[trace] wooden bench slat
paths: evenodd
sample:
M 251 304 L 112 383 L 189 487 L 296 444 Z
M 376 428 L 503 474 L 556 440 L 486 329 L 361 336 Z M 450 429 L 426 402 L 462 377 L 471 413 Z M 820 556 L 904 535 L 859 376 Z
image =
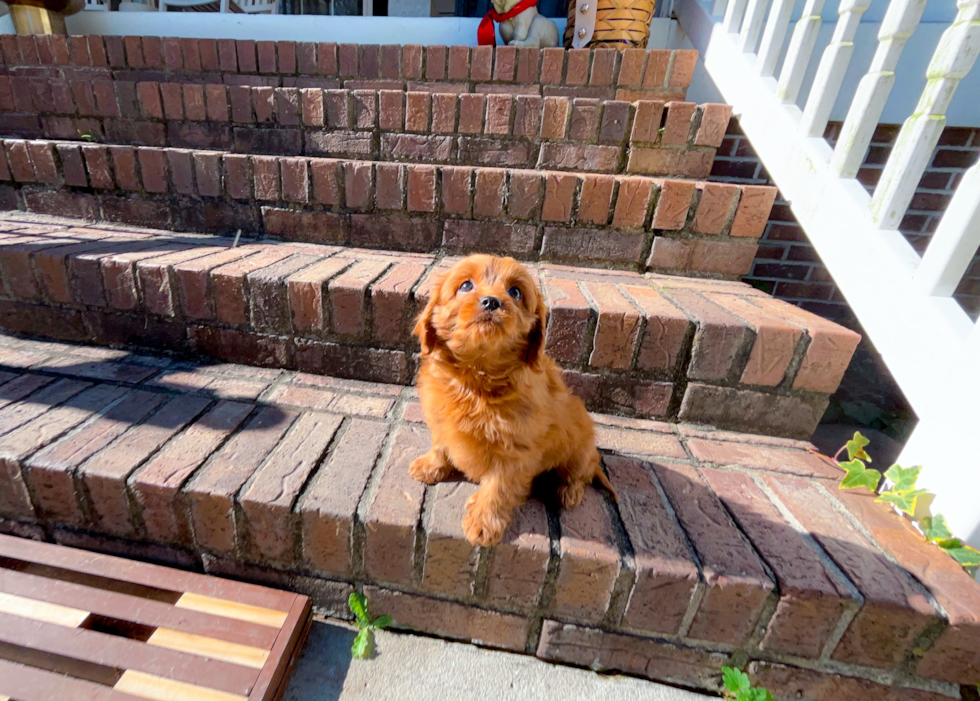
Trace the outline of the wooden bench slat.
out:
M 254 647 L 232 643 L 211 637 L 196 635 L 166 628 L 159 628 L 147 639 L 147 644 L 232 663 L 257 669 L 261 669 L 269 658 L 269 651 Z
M 218 691 L 197 685 L 179 682 L 162 677 L 130 670 L 125 672 L 114 688 L 120 691 L 145 699 L 150 699 L 154 701 L 247 701 L 247 697 Z
M 143 586 L 159 588 L 181 593 L 185 592 L 243 603 L 248 605 L 288 612 L 299 595 L 249 584 L 189 573 L 160 566 L 68 548 L 52 544 L 21 539 L 12 536 L 0 535 L 0 556 L 75 570 L 98 576 L 132 582 Z
M 176 607 L 215 615 L 265 626 L 280 630 L 287 617 L 287 612 L 274 610 L 219 598 L 211 597 L 193 593 L 185 593 L 175 605 Z
M 167 628 L 267 650 L 271 649 L 278 634 L 277 630 L 232 619 L 186 609 L 178 609 L 168 604 L 143 598 L 49 578 L 0 568 L 0 591 L 49 603 L 86 609 L 92 613 L 138 623 L 149 626 Z
M 0 612 L 19 616 L 71 628 L 79 627 L 88 617 L 90 612 L 61 605 L 44 602 L 0 591 Z
M 149 645 L 125 638 L 83 629 L 71 629 L 0 613 L 0 642 L 6 643 L 121 670 L 135 670 L 189 683 L 205 681 L 216 690 L 247 696 L 259 676 L 255 669 L 213 660 Z
M 69 699 L 73 701 L 141 701 L 141 699 L 103 685 L 24 665 L 0 659 L 0 699 L 14 699 L 18 701 L 51 701 L 51 699 Z

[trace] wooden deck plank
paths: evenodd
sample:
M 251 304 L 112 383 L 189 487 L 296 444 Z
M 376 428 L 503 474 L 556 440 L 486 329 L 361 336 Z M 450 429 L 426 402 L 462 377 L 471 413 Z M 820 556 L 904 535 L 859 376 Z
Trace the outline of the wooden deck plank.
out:
M 295 602 L 283 627 L 284 633 L 277 640 L 270 657 L 270 662 L 260 672 L 248 701 L 269 701 L 280 698 L 286 678 L 295 660 L 296 653 L 305 640 L 312 620 L 310 615 L 311 607 L 309 599 L 302 597 Z
M 210 687 L 218 691 L 247 696 L 254 686 L 258 676 L 255 669 L 152 646 L 126 638 L 83 629 L 71 629 L 0 613 L 0 642 L 121 670 L 133 670 L 164 677 L 177 681 L 191 683 L 206 681 Z
M 10 536 L 0 535 L 0 555 L 25 561 L 72 569 L 93 575 L 126 581 L 145 586 L 181 593 L 186 592 L 284 612 L 288 612 L 299 596 L 295 594 L 244 583 L 179 571 L 165 567 L 34 541 L 28 541 Z
M 247 701 L 247 697 L 239 695 L 216 691 L 212 689 L 193 684 L 179 682 L 166 678 L 131 670 L 124 673 L 114 689 L 145 699 L 150 699 L 154 701 Z
M 287 612 L 274 610 L 263 607 L 259 607 L 219 598 L 211 597 L 193 593 L 185 593 L 175 605 L 176 607 L 201 612 L 270 627 L 280 629 L 287 618 Z
M 0 612 L 71 628 L 77 627 L 88 618 L 90 612 L 78 609 L 28 598 L 0 591 Z
M 36 575 L 0 568 L 0 591 L 54 604 L 87 610 L 92 613 L 142 624 L 147 626 L 167 628 L 187 633 L 215 638 L 236 644 L 271 650 L 279 631 L 224 617 L 185 609 L 179 609 L 165 603 L 144 598 Z
M 257 669 L 261 669 L 269 658 L 269 651 L 254 647 L 232 643 L 212 637 L 202 636 L 165 628 L 159 628 L 147 639 L 147 644 L 232 663 Z

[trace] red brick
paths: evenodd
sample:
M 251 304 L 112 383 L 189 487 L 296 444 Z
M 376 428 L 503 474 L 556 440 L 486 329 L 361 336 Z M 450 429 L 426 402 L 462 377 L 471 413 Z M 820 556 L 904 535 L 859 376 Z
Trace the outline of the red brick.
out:
M 506 171 L 502 169 L 477 169 L 474 191 L 474 215 L 478 217 L 496 217 L 502 213 L 506 192 Z
M 34 519 L 35 515 L 27 485 L 33 478 L 32 474 L 25 474 L 23 464 L 29 456 L 48 445 L 123 396 L 126 392 L 126 388 L 103 384 L 92 387 L 86 383 L 74 382 L 70 388 L 59 383 L 57 394 L 61 401 L 78 394 L 71 402 L 32 417 L 24 424 L 0 438 L 0 478 L 3 489 L 0 501 L 6 515 Z M 62 508 L 70 510 L 75 503 L 74 493 L 70 492 Z M 54 398 L 48 392 L 43 394 L 51 402 Z
M 425 77 L 427 81 L 434 81 L 443 80 L 446 75 L 447 48 L 444 46 L 425 46 Z
M 36 178 L 30 157 L 27 142 L 23 141 L 15 141 L 7 140 L 5 143 L 6 158 L 13 176 L 17 182 L 26 183 L 36 182 Z
M 383 134 L 381 141 L 381 160 L 400 161 L 437 162 L 448 162 L 451 156 L 452 146 L 452 138 L 448 136 L 434 136 L 410 134 Z
M 788 449 L 761 444 L 750 444 L 694 438 L 688 441 L 688 447 L 695 458 L 704 462 L 725 466 L 730 465 L 794 475 L 839 480 L 842 475 L 841 470 L 825 458 L 806 450 Z
M 410 80 L 416 80 L 422 78 L 423 56 L 423 47 L 419 45 L 403 45 L 402 50 L 401 77 Z
M 693 319 L 697 326 L 693 344 L 691 359 L 688 369 L 688 376 L 692 379 L 724 379 L 729 375 L 738 352 L 748 343 L 749 334 L 745 323 L 702 298 L 686 290 L 666 289 L 666 295 L 676 303 Z
M 32 456 L 25 464 L 25 470 L 39 509 L 44 516 L 64 524 L 82 525 L 83 519 L 71 474 L 84 462 L 114 441 L 133 423 L 138 423 L 163 403 L 166 396 L 143 391 L 135 391 L 128 394 L 122 401 L 87 423 Z
M 450 46 L 448 56 L 448 71 L 447 76 L 448 80 L 466 82 L 469 78 L 470 50 L 468 46 Z
M 428 448 L 429 438 L 428 431 L 421 425 L 403 425 L 397 429 L 389 457 L 381 468 L 375 490 L 369 501 L 362 508 L 361 519 L 365 526 L 364 563 L 365 572 L 374 580 L 411 586 L 412 581 L 415 535 L 421 509 L 425 486 L 409 477 L 408 468 L 411 461 L 422 454 Z M 380 613 L 376 607 L 373 613 Z
M 284 332 L 290 329 L 290 315 L 286 279 L 296 273 L 318 261 L 316 256 L 299 254 L 291 256 L 266 267 L 247 274 L 250 305 L 251 327 L 261 330 Z
M 509 215 L 518 219 L 532 220 L 537 214 L 539 205 L 542 201 L 542 178 L 539 173 L 531 171 L 513 171 L 510 176 L 510 187 L 507 206 Z
M 915 670 L 921 676 L 959 684 L 969 684 L 976 678 L 980 669 L 980 648 L 977 635 L 980 609 L 977 605 L 980 595 L 975 580 L 944 552 L 925 540 L 910 522 L 886 504 L 875 503 L 874 498 L 851 491 L 837 491 L 838 498 L 872 535 L 881 547 L 930 591 L 945 612 L 949 625 L 919 662 Z
M 670 87 L 686 88 L 690 85 L 694 72 L 698 56 L 697 50 L 678 50 L 674 52 L 674 59 L 669 80 L 667 84 Z
M 349 162 L 344 164 L 344 169 L 346 193 L 346 205 L 352 209 L 369 209 L 373 200 L 373 169 L 370 163 Z
M 746 185 L 741 187 L 741 194 L 730 232 L 732 237 L 744 237 L 759 238 L 764 231 L 776 194 L 776 188 Z
M 514 100 L 513 96 L 502 94 L 493 94 L 487 96 L 487 108 L 485 134 L 506 135 L 510 134 L 511 128 L 511 111 Z
M 236 527 L 234 519 L 234 497 L 277 445 L 296 418 L 297 414 L 270 407 L 259 410 L 242 430 L 228 441 L 216 455 L 189 482 L 182 493 L 190 507 L 195 543 L 216 552 L 233 552 L 236 544 Z
M 333 43 L 321 43 L 317 44 L 317 74 L 324 76 L 333 76 L 337 75 L 337 46 Z
M 644 64 L 646 60 L 646 50 L 635 48 L 627 48 L 622 53 L 621 64 L 617 83 L 620 87 L 639 88 L 643 75 Z
M 550 313 L 547 331 L 547 347 L 549 355 L 560 362 L 571 364 L 579 364 L 588 341 L 588 333 L 591 315 L 591 307 L 574 280 L 561 279 L 549 277 L 546 281 L 544 290 L 548 299 Z
M 578 181 L 578 176 L 570 174 L 548 173 L 546 177 L 546 188 L 541 217 L 541 221 L 554 221 L 567 222 L 571 221 L 574 197 Z
M 284 158 L 281 162 L 283 197 L 287 202 L 305 203 L 309 201 L 309 186 L 308 163 L 306 159 L 298 158 Z
M 610 207 L 616 178 L 610 175 L 601 175 L 585 174 L 579 199 L 579 205 L 577 219 L 578 223 L 591 224 L 602 226 L 608 224 Z
M 521 257 L 527 257 L 533 254 L 536 231 L 536 227 L 528 225 L 513 225 L 506 222 L 490 221 L 470 221 L 455 219 L 446 222 L 444 227 L 443 246 L 452 251 L 463 254 L 475 250 L 485 250 L 502 254 L 511 254 Z
M 348 260 L 337 258 L 328 258 L 289 276 L 286 281 L 292 324 L 297 331 L 322 330 L 325 328 L 325 312 L 324 299 L 326 282 L 350 264 Z
M 696 184 L 677 180 L 667 180 L 662 183 L 652 223 L 654 229 L 674 230 L 683 228 L 685 225 Z
M 538 137 L 541 131 L 543 104 L 543 97 L 527 95 L 520 95 L 515 98 L 515 111 L 513 131 L 515 136 L 524 136 L 532 138 Z
M 667 102 L 666 107 L 666 118 L 661 138 L 662 145 L 683 146 L 688 144 L 694 115 L 696 110 L 696 104 L 687 102 Z
M 477 490 L 479 486 L 463 481 L 435 484 L 429 499 L 429 516 L 426 524 L 425 539 L 425 552 L 421 586 L 424 591 L 454 598 L 466 598 L 473 595 L 480 549 L 470 544 L 463 533 L 461 514 L 465 512 L 467 501 Z
M 837 512 L 824 492 L 812 482 L 798 478 L 765 476 L 764 480 L 775 492 L 777 496 L 828 553 L 854 583 L 864 598 L 863 606 L 851 623 L 831 657 L 837 661 L 888 669 L 896 667 L 904 657 L 910 644 L 925 627 L 934 623 L 938 616 L 927 598 L 911 581 L 906 572 L 886 559 L 871 542 Z
M 405 105 L 404 107 L 405 94 L 400 91 L 383 90 L 379 92 L 379 126 L 382 131 L 402 131 L 404 128 L 405 116 Z
M 538 167 L 542 169 L 563 170 L 572 170 L 580 172 L 594 172 L 615 173 L 619 168 L 619 162 L 621 153 L 618 147 L 608 146 L 560 143 L 549 142 L 541 145 Z
M 679 464 L 654 463 L 654 469 L 673 506 L 682 526 L 689 536 L 702 564 L 707 587 L 687 635 L 695 639 L 739 645 L 752 634 L 767 599 L 774 588 L 757 556 L 728 517 L 719 501 L 708 489 L 703 480 L 692 467 Z
M 404 206 L 405 190 L 405 166 L 395 163 L 377 163 L 376 168 L 376 195 L 375 202 L 377 207 L 381 209 L 402 210 Z
M 301 110 L 299 89 L 295 88 L 282 88 L 275 91 L 276 114 L 278 123 L 284 126 L 298 126 L 300 123 L 300 116 Z
M 189 85 L 185 84 L 183 87 L 183 94 L 184 110 L 188 120 L 197 121 L 205 121 L 207 118 L 203 86 L 197 85 Z
M 871 698 L 883 701 L 949 701 L 950 697 L 945 694 L 900 687 L 889 687 L 866 680 L 765 662 L 752 662 L 747 669 L 753 684 L 767 688 L 779 698 L 810 699 L 817 701 L 861 701 Z
M 418 132 L 425 133 L 429 131 L 429 127 L 432 97 L 430 93 L 424 92 L 410 92 L 405 95 L 405 130 L 411 132 Z
M 517 66 L 515 80 L 517 83 L 528 84 L 534 84 L 538 83 L 538 70 L 540 58 L 540 49 L 529 47 L 522 47 L 517 49 Z
M 810 658 L 818 658 L 833 635 L 844 613 L 857 607 L 859 602 L 848 585 L 824 565 L 819 555 L 789 523 L 785 522 L 776 507 L 750 477 L 742 473 L 703 468 L 702 474 L 716 494 L 720 497 L 772 569 L 780 585 L 780 599 L 760 645 L 762 649 Z
M 471 61 L 470 80 L 474 82 L 483 82 L 491 80 L 494 47 L 478 46 L 471 48 Z
M 697 146 L 705 146 L 715 148 L 721 146 L 731 117 L 732 109 L 730 105 L 718 104 L 705 104 L 702 108 L 702 117 L 693 144 Z
M 359 337 L 365 336 L 367 310 L 368 286 L 386 270 L 389 264 L 385 261 L 371 260 L 364 260 L 357 263 L 338 277 L 328 283 L 329 303 L 331 330 L 337 334 Z
M 407 196 L 408 212 L 434 212 L 436 208 L 436 167 L 429 165 L 409 165 L 408 169 L 407 188 Z
M 502 539 L 491 551 L 487 577 L 486 601 L 492 604 L 531 610 L 536 603 L 547 573 L 550 550 L 550 540 L 546 512 L 543 504 L 535 499 L 531 499 L 513 511 L 513 519 Z
M 546 139 L 565 139 L 568 128 L 569 115 L 571 111 L 571 102 L 568 98 L 560 97 L 545 97 L 543 104 L 543 113 L 541 131 L 541 138 Z
M 402 343 L 407 336 L 410 312 L 412 307 L 410 296 L 413 288 L 425 271 L 425 266 L 420 263 L 406 263 L 398 263 L 373 284 L 371 290 L 371 303 L 374 338 L 389 343 Z
M 546 226 L 544 230 L 544 235 L 541 247 L 542 256 L 551 260 L 573 263 L 583 262 L 608 264 L 615 263 L 634 268 L 638 264 L 644 243 L 644 235 L 640 232 L 627 232 L 616 229 L 606 229 L 601 236 L 596 236 L 596 228 L 579 228 Z
M 649 639 L 605 632 L 600 630 L 545 620 L 536 656 L 547 660 L 567 663 L 598 670 L 614 670 L 646 677 L 654 677 L 659 680 L 687 687 L 715 689 L 722 665 L 730 664 L 727 654 L 682 647 Z
M 568 58 L 568 63 L 565 77 L 564 84 L 569 86 L 578 85 L 584 85 L 588 82 L 591 54 L 592 52 L 588 49 L 572 49 L 567 52 Z
M 215 317 L 220 322 L 244 327 L 247 321 L 247 299 L 245 289 L 245 278 L 248 274 L 281 261 L 292 253 L 288 248 L 270 247 L 246 259 L 229 263 L 211 270 L 209 275 L 214 296 Z
M 209 399 L 197 397 L 178 397 L 166 403 L 146 422 L 130 428 L 123 436 L 109 447 L 80 466 L 76 478 L 84 487 L 89 516 L 96 530 L 126 536 L 134 533 L 135 527 L 130 520 L 130 505 L 126 483 L 127 479 L 132 472 L 206 408 Z
M 301 91 L 302 96 L 301 100 L 302 108 L 302 123 L 307 126 L 324 126 L 324 110 L 323 91 L 317 88 L 308 88 Z
M 372 215 L 352 215 L 350 240 L 353 245 L 373 248 L 386 247 L 394 250 L 417 251 L 431 251 L 437 244 L 440 228 L 436 220 L 402 216 L 386 216 L 374 214 Z
M 485 110 L 486 96 L 478 94 L 471 94 L 467 93 L 459 96 L 459 125 L 458 129 L 461 134 L 481 134 L 483 127 L 483 119 Z
M 464 167 L 444 167 L 442 171 L 442 209 L 447 214 L 457 214 L 469 218 L 471 209 L 470 200 L 473 169 Z
M 640 315 L 624 296 L 611 284 L 596 282 L 584 282 L 583 287 L 597 305 L 598 318 L 592 352 L 588 363 L 593 367 L 625 370 L 630 367 L 641 327 Z
M 565 49 L 560 48 L 546 48 L 541 51 L 542 61 L 540 76 L 540 82 L 545 85 L 560 85 L 562 81 L 564 69 Z
M 289 433 L 256 472 L 250 484 L 239 499 L 247 532 L 247 555 L 259 561 L 292 564 L 299 517 L 293 514 L 292 508 L 307 480 L 319 463 L 320 459 L 340 425 L 342 417 L 311 412 L 299 418 Z
M 698 187 L 701 191 L 701 196 L 693 222 L 694 231 L 698 233 L 713 234 L 718 234 L 722 232 L 729 220 L 736 200 L 739 194 L 739 187 L 735 185 L 710 183 L 698 183 Z
M 431 129 L 433 133 L 451 134 L 455 132 L 456 118 L 456 104 L 459 96 L 453 94 L 432 94 L 432 124 Z
M 817 316 L 798 307 L 765 297 L 758 300 L 758 305 L 774 314 L 803 327 L 810 341 L 793 383 L 793 388 L 818 392 L 831 393 L 835 391 L 852 356 L 860 340 L 860 335 Z
M 636 113 L 634 119 L 633 127 L 630 137 L 630 142 L 644 142 L 652 144 L 657 141 L 665 103 L 661 101 L 643 101 L 636 102 Z
M 365 586 L 365 596 L 370 600 L 372 615 L 392 615 L 395 627 L 425 632 L 451 639 L 476 641 L 493 647 L 518 651 L 523 651 L 527 638 L 529 623 L 524 617 L 505 614 L 441 600 L 387 590 L 371 586 Z
M 229 73 L 236 73 L 238 70 L 238 54 L 236 41 L 231 39 L 217 39 L 217 50 L 219 66 L 221 71 Z
M 345 575 L 350 574 L 352 539 L 357 505 L 380 452 L 387 433 L 387 426 L 354 418 L 318 472 L 299 505 L 299 512 L 302 519 L 303 559 L 317 572 Z
M 310 163 L 313 188 L 312 193 L 314 202 L 330 206 L 340 206 L 342 192 L 340 178 L 338 174 L 339 162 L 322 159 L 312 159 Z
M 372 130 L 377 129 L 378 123 L 378 95 L 375 91 L 358 90 L 353 92 L 353 119 L 355 128 L 359 129 Z
M 640 349 L 637 358 L 637 368 L 643 370 L 662 370 L 673 373 L 684 348 L 691 324 L 687 316 L 679 309 L 668 301 L 654 289 L 646 286 L 633 285 L 622 288 L 645 315 L 645 321 Z
M 581 503 L 572 511 L 562 510 L 560 516 L 562 535 L 560 543 L 562 556 L 556 583 L 556 590 L 553 607 L 557 614 L 597 623 L 604 617 L 621 568 L 620 555 L 612 523 L 603 498 L 595 489 L 586 488 L 585 495 Z
M 654 192 L 654 182 L 648 178 L 627 177 L 619 180 L 619 188 L 616 207 L 613 219 L 613 226 L 620 228 L 632 228 L 643 227 L 646 221 L 651 198 Z
M 54 156 L 54 145 L 49 142 L 28 142 L 27 147 L 36 180 L 42 183 L 54 185 L 61 185 L 61 180 Z M 78 148 L 65 144 L 57 144 L 59 155 L 68 161 L 62 168 L 65 174 L 65 184 L 70 185 L 84 187 L 88 185 L 84 166 L 81 161 L 81 155 Z
M 634 550 L 636 577 L 623 620 L 625 627 L 656 633 L 674 635 L 678 633 L 698 586 L 698 568 L 690 556 L 684 535 L 674 520 L 662 499 L 648 467 L 639 460 L 608 455 L 605 460 L 610 477 L 620 496 L 620 512 Z

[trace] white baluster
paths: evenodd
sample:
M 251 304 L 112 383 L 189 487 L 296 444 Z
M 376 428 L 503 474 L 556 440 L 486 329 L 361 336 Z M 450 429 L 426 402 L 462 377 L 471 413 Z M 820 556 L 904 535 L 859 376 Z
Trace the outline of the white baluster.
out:
M 947 296 L 952 294 L 980 248 L 980 162 L 968 170 L 959 184 L 942 218 L 939 226 L 929 242 L 928 247 L 915 273 L 914 280 L 919 289 L 931 296 Z
M 738 48 L 745 53 L 754 53 L 756 49 L 764 20 L 766 11 L 768 4 L 768 0 L 749 0 L 745 18 L 741 30 L 738 43 Z
M 757 64 L 761 76 L 769 77 L 774 75 L 777 62 L 784 43 L 794 5 L 794 0 L 775 0 L 770 12 L 759 50 Z
M 887 11 L 878 34 L 879 44 L 869 71 L 861 80 L 845 121 L 831 161 L 831 168 L 843 177 L 852 178 L 857 175 L 895 81 L 895 71 L 906 42 L 913 34 L 922 16 L 927 0 L 892 0 Z
M 822 136 L 824 132 L 854 49 L 853 40 L 862 15 L 870 4 L 870 0 L 841 0 L 839 11 L 840 15 L 831 42 L 823 53 L 803 115 L 800 126 L 801 133 L 807 136 Z
M 729 33 L 735 33 L 739 31 L 744 17 L 747 0 L 729 0 L 726 10 L 723 22 L 724 30 Z
M 871 206 L 872 217 L 879 227 L 885 229 L 898 228 L 946 123 L 945 113 L 961 80 L 973 67 L 980 49 L 980 0 L 960 0 L 957 4 L 959 9 L 955 22 L 943 33 L 927 71 L 927 82 L 914 113 L 904 123 L 873 195 Z
M 798 97 L 803 80 L 812 55 L 818 33 L 822 23 L 823 0 L 807 0 L 802 16 L 797 23 L 790 41 L 785 61 L 781 70 L 776 92 L 777 99 L 785 103 L 794 103 Z
M 724 16 L 726 12 L 728 4 L 728 0 L 713 0 L 711 13 L 713 17 Z

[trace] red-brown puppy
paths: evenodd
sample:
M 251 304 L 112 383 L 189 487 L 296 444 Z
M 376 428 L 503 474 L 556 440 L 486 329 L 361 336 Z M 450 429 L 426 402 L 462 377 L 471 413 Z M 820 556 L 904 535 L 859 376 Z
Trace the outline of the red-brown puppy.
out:
M 563 507 L 572 508 L 582 500 L 585 486 L 597 478 L 612 491 L 602 470 L 595 443 L 593 423 L 580 399 L 570 394 L 554 361 L 543 353 L 547 306 L 530 272 L 514 259 L 475 254 L 436 279 L 429 301 L 413 330 L 420 340 L 422 360 L 417 385 L 423 411 L 433 439 L 430 451 L 410 464 L 411 476 L 430 485 L 448 478 L 455 468 L 481 487 L 468 501 L 462 528 L 469 541 L 486 547 L 500 541 L 511 520 L 512 510 L 527 500 L 535 477 L 554 468 L 561 481 L 559 496 Z

